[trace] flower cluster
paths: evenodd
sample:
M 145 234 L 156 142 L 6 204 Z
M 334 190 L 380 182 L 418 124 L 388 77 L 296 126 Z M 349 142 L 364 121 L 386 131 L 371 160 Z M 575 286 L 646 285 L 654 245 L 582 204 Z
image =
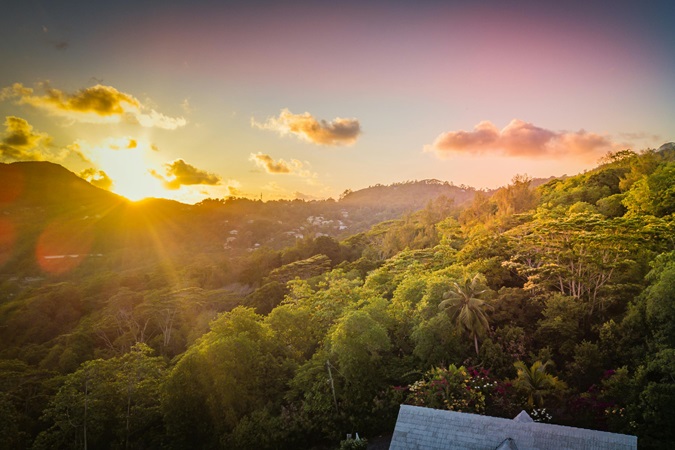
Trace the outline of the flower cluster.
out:
M 534 408 L 530 413 L 530 415 L 535 422 L 537 422 L 550 423 L 552 419 L 552 415 L 545 409 L 547 408 Z
M 478 369 L 474 368 L 469 368 L 468 371 L 470 378 L 467 383 L 467 387 L 472 390 L 481 391 L 492 391 L 497 387 L 498 383 L 490 378 L 489 374 L 489 370 L 481 368 Z

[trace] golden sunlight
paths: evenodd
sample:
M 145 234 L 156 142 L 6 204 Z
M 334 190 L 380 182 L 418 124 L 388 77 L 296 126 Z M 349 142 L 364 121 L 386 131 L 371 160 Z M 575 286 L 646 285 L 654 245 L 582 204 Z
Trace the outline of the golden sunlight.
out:
M 98 147 L 93 150 L 96 161 L 101 169 L 112 179 L 113 183 L 111 190 L 116 193 L 134 201 L 149 197 L 166 197 L 167 190 L 163 188 L 162 183 L 150 173 L 150 164 L 145 157 L 148 152 L 143 148 L 147 144 L 134 141 L 134 147 L 122 147 L 118 149 L 112 146 Z

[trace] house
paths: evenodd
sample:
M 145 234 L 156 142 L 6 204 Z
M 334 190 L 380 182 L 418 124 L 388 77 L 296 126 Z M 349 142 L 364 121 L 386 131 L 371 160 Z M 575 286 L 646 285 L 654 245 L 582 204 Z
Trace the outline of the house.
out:
M 482 450 L 637 450 L 637 437 L 633 436 L 536 422 L 523 410 L 515 419 L 509 419 L 406 405 L 401 405 L 389 450 L 438 450 L 457 449 Z

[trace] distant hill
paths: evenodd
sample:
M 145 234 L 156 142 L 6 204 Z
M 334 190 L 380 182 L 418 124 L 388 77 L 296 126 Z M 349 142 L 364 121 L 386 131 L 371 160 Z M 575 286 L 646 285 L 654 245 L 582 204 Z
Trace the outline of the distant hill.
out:
M 323 235 L 341 239 L 368 230 L 378 223 L 400 218 L 405 214 L 424 209 L 430 202 L 442 197 L 449 198 L 456 209 L 469 205 L 478 191 L 474 188 L 436 180 L 424 180 L 372 186 L 362 190 L 345 192 L 339 201 L 329 200 L 305 202 L 300 200 L 265 202 L 247 199 L 210 199 L 192 206 L 170 200 L 153 198 L 135 202 L 96 187 L 59 165 L 47 162 L 18 162 L 10 164 L 0 164 L 0 221 L 13 230 L 12 244 L 4 244 L 4 271 L 18 271 L 29 274 L 37 272 L 35 253 L 45 239 L 53 235 L 63 245 L 49 247 L 47 256 L 68 253 L 83 253 L 77 248 L 83 239 L 76 236 L 87 234 L 87 253 L 100 254 L 115 260 L 120 268 L 142 263 L 148 259 L 206 252 L 229 258 L 236 254 L 245 254 L 259 247 L 281 249 L 294 246 L 297 240 L 312 239 Z
M 390 185 L 376 185 L 356 191 L 347 191 L 341 196 L 340 204 L 347 206 L 373 207 L 386 205 L 391 208 L 416 210 L 422 208 L 430 201 L 442 196 L 453 199 L 456 205 L 466 204 L 471 202 L 476 192 L 475 188 L 464 186 L 456 186 L 450 183 L 434 179 L 403 182 Z
M 657 151 L 662 153 L 665 154 L 672 155 L 675 151 L 675 142 L 668 142 L 670 143 L 665 143 L 658 148 Z
M 477 191 L 475 188 L 463 185 L 457 186 L 450 182 L 433 179 L 426 179 L 384 185 L 379 184 L 357 191 L 345 190 L 340 199 L 340 204 L 344 206 L 361 207 L 381 207 L 386 206 L 393 209 L 406 210 L 418 210 L 423 208 L 431 201 L 443 196 L 454 201 L 455 206 L 465 206 L 471 203 Z M 550 181 L 557 177 L 535 178 L 531 180 L 530 186 L 534 188 Z M 497 189 L 485 191 L 488 195 L 492 195 Z

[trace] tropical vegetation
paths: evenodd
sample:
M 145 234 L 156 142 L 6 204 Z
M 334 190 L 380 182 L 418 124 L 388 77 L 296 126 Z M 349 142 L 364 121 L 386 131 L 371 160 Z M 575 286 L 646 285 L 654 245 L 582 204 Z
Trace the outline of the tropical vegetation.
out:
M 22 231 L 21 239 L 12 238 L 7 218 L 27 221 L 35 211 L 6 202 L 0 251 L 0 434 L 5 448 L 356 448 L 346 434 L 372 439 L 392 431 L 399 405 L 405 403 L 511 418 L 525 409 L 538 421 L 638 435 L 640 449 L 667 449 L 675 443 L 675 302 L 675 151 L 669 147 L 637 153 L 628 150 L 608 155 L 597 168 L 575 176 L 554 179 L 538 186 L 524 175 L 495 192 L 476 192 L 466 204 L 440 196 L 417 210 L 381 212 L 387 220 L 331 235 L 308 234 L 287 245 L 274 230 L 293 220 L 260 213 L 261 209 L 285 211 L 290 208 L 327 216 L 318 204 L 265 205 L 243 200 L 212 200 L 175 217 L 124 210 L 131 222 L 83 219 L 79 209 L 79 225 L 91 224 L 93 245 L 102 245 L 100 254 L 60 271 L 31 261 L 44 230 L 35 224 Z M 256 218 L 237 217 L 229 208 L 255 209 Z M 344 220 L 342 200 L 324 205 Z M 347 215 L 373 217 L 362 204 Z M 113 243 L 100 241 L 102 221 Z M 247 235 L 248 243 L 237 243 L 227 238 Z M 61 214 L 41 207 L 51 220 Z M 279 236 L 277 245 L 263 237 Z

